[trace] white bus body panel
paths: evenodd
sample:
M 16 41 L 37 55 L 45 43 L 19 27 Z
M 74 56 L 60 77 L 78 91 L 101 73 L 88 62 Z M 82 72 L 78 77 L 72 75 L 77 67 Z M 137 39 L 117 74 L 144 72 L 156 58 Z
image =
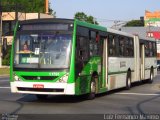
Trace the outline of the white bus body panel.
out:
M 134 58 L 123 58 L 113 57 L 109 57 L 108 71 L 109 73 L 108 72 L 109 76 L 109 87 L 108 89 L 110 90 L 118 88 L 125 87 L 126 85 L 126 80 L 127 72 L 129 69 L 134 72 L 131 72 L 131 78 L 134 82 L 134 75 L 135 77 L 134 68 L 135 65 L 134 60 L 135 62 Z
M 42 82 L 26 82 L 20 81 L 17 81 L 9 83 L 11 84 L 11 92 L 16 93 L 20 93 L 35 94 L 40 94 L 55 95 L 74 95 L 75 93 L 75 83 L 69 83 L 71 84 L 65 83 L 48 83 L 44 82 L 46 83 Z M 40 84 L 44 85 L 44 88 L 43 89 L 47 88 L 48 89 L 64 89 L 64 91 L 62 92 L 46 92 L 30 91 L 24 91 L 18 90 L 18 87 L 25 88 L 33 88 L 34 83 L 35 84 Z

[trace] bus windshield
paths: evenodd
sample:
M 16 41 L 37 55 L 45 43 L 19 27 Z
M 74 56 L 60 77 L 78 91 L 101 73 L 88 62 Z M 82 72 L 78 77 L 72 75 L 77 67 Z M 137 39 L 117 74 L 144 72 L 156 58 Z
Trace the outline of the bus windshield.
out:
M 68 68 L 69 66 L 69 60 L 71 44 L 71 34 L 43 34 L 45 33 L 41 34 L 37 33 L 39 34 L 20 34 L 18 35 L 16 40 L 15 40 L 14 67 L 17 68 L 42 68 L 46 69 L 63 68 Z

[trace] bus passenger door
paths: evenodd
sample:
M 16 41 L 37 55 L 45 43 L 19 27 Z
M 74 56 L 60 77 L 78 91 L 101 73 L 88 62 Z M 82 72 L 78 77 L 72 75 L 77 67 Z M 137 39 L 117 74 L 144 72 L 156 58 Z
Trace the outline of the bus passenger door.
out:
M 107 38 L 103 38 L 103 52 L 102 63 L 102 67 L 103 75 L 102 73 L 103 87 L 109 88 L 108 87 L 108 43 Z
M 145 79 L 145 48 L 144 44 L 140 44 L 140 66 L 141 64 L 140 69 L 140 75 L 141 73 L 140 77 L 141 75 L 141 80 Z

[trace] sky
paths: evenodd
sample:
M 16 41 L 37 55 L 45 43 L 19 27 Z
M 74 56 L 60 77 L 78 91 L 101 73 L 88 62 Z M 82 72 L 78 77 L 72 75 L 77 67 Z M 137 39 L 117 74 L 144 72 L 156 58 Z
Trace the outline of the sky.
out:
M 106 26 L 110 26 L 111 27 L 114 23 L 113 21 L 117 20 L 124 21 L 122 22 L 138 19 L 140 19 L 140 16 L 144 16 L 146 10 L 153 12 L 159 10 L 160 10 L 160 0 L 49 0 L 50 4 L 51 2 L 51 7 L 56 13 L 56 17 L 59 18 L 66 18 L 73 19 L 76 12 L 83 12 L 88 15 L 91 15 L 96 18 L 100 25 Z

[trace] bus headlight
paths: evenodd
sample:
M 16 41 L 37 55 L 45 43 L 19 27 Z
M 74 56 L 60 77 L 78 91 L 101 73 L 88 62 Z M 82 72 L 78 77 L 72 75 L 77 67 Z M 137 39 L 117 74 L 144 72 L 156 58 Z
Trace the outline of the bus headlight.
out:
M 18 76 L 14 76 L 15 81 L 20 81 L 20 80 Z
M 62 77 L 59 79 L 59 82 L 63 83 L 67 83 L 68 77 L 68 75 L 66 75 Z

